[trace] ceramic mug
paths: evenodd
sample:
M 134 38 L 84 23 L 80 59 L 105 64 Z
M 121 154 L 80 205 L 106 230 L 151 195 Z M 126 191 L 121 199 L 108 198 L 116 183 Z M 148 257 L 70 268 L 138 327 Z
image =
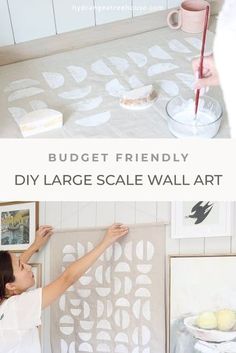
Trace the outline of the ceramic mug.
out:
M 167 21 L 169 27 L 173 29 L 181 29 L 185 32 L 190 33 L 199 33 L 203 32 L 204 28 L 205 17 L 206 11 L 206 7 L 210 5 L 207 1 L 203 0 L 189 0 L 181 2 L 180 9 L 174 10 L 168 14 Z M 177 24 L 173 23 L 173 19 L 176 14 L 177 16 Z

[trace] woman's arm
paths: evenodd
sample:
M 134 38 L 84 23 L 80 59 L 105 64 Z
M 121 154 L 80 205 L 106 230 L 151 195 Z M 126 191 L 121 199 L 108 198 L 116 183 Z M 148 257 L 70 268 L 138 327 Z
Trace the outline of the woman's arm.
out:
M 45 245 L 53 233 L 53 228 L 50 226 L 46 226 L 48 225 L 44 226 L 40 226 L 36 233 L 35 241 L 34 242 L 25 252 L 20 255 L 20 258 L 21 262 L 26 263 L 30 260 L 31 257 Z
M 107 231 L 102 241 L 91 251 L 87 254 L 70 265 L 62 274 L 62 275 L 53 282 L 47 286 L 43 288 L 42 308 L 49 306 L 53 302 L 60 296 L 88 270 L 96 261 L 103 253 L 107 248 L 120 238 L 128 234 L 128 227 L 121 224 L 113 224 Z

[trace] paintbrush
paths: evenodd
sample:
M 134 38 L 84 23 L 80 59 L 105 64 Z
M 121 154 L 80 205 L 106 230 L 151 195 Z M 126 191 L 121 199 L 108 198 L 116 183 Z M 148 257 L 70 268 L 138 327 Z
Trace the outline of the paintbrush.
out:
M 203 34 L 202 41 L 201 53 L 200 58 L 200 62 L 198 74 L 198 78 L 203 78 L 203 68 L 204 56 L 206 41 L 206 37 L 208 25 L 208 21 L 209 17 L 210 6 L 208 5 L 206 8 L 205 18 Z M 195 99 L 195 120 L 197 119 L 197 115 L 199 103 L 200 93 L 200 89 L 198 89 L 196 90 Z

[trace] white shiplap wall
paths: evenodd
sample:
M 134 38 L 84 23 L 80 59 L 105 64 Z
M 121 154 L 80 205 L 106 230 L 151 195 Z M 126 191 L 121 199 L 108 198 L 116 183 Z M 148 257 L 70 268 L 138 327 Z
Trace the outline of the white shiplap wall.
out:
M 173 7 L 179 5 L 182 0 L 39 0 L 0 0 L 0 47 L 23 42 L 75 30 L 124 19 L 129 19 L 133 17 Z M 79 11 L 83 6 L 87 7 L 83 11 Z M 103 9 L 104 6 L 109 8 L 107 10 Z M 112 5 L 114 9 L 109 9 Z
M 49 202 L 40 204 L 40 224 L 52 224 L 56 229 L 75 228 L 97 226 L 107 226 L 115 222 L 123 222 L 128 224 L 151 223 L 159 221 L 170 222 L 171 210 L 171 204 L 168 202 L 128 202 L 124 203 L 120 202 L 110 202 L 106 203 L 100 202 Z M 220 254 L 218 253 L 228 254 L 236 252 L 236 216 L 236 207 L 233 203 L 233 218 L 234 220 L 232 227 L 233 238 L 225 237 L 177 240 L 171 239 L 170 234 L 170 226 L 167 226 L 167 235 L 166 239 L 167 251 L 167 255 L 172 254 Z M 49 266 L 49 255 L 50 245 L 49 243 L 44 251 L 33 259 L 36 262 L 41 262 L 43 265 L 43 284 L 47 283 L 50 279 Z M 50 314 L 49 310 L 44 313 L 43 328 L 43 353 L 50 353 Z

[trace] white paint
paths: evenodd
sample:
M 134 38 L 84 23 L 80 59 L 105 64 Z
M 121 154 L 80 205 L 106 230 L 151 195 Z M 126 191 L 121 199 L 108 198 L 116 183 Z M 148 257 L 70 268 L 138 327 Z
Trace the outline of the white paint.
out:
M 130 272 L 131 270 L 129 264 L 128 264 L 125 262 L 120 262 L 117 266 L 116 264 L 115 271 L 116 272 Z
M 40 83 L 40 82 L 35 80 L 26 78 L 26 79 L 17 80 L 10 83 L 4 90 L 4 92 L 10 92 L 21 89 L 27 88 L 41 84 Z
M 80 332 L 78 334 L 81 340 L 84 341 L 88 341 L 92 338 L 92 334 L 91 333 L 83 332 L 84 333 Z
M 102 340 L 111 341 L 111 338 L 108 332 L 104 331 L 101 331 L 97 334 L 96 339 L 98 340 Z
M 116 295 L 120 292 L 122 284 L 121 281 L 118 277 L 115 277 L 114 280 L 114 294 Z
M 104 311 L 104 304 L 101 300 L 97 300 L 97 317 L 99 318 L 103 315 Z
M 132 282 L 130 278 L 126 276 L 125 275 L 124 282 L 124 291 L 125 295 L 127 295 L 131 292 L 132 288 Z
M 77 309 L 71 308 L 73 309 L 70 309 L 71 314 L 74 316 L 79 316 L 81 313 L 81 309 Z
M 75 123 L 80 126 L 87 127 L 93 127 L 98 126 L 104 124 L 109 121 L 111 117 L 111 113 L 108 111 L 106 112 L 105 112 L 97 114 L 84 118 L 76 120 Z
M 76 82 L 80 83 L 80 82 L 84 81 L 87 76 L 87 72 L 83 67 L 71 65 L 72 66 L 68 66 L 67 69 L 72 76 Z
M 127 311 L 123 309 L 117 309 L 114 316 L 114 319 L 117 326 L 124 330 L 124 329 L 128 328 L 130 323 L 130 319 L 129 315 Z
M 74 306 L 79 306 L 81 302 L 81 300 L 79 299 L 70 299 L 71 304 Z
M 132 310 L 134 315 L 136 319 L 139 319 L 140 318 L 141 306 L 141 301 L 139 298 L 133 305 Z
M 129 261 L 132 261 L 133 257 L 133 251 L 132 246 L 133 248 L 133 242 L 132 241 L 128 242 L 125 246 L 124 251 L 124 253 L 126 257 Z
M 144 54 L 136 52 L 128 52 L 128 55 L 133 62 L 139 67 L 144 67 L 147 63 L 148 59 L 147 58 Z
M 101 265 L 97 267 L 95 271 L 95 278 L 98 283 L 101 284 L 103 283 L 103 266 Z
M 140 288 L 135 292 L 135 296 L 138 297 L 149 297 L 151 296 L 149 290 L 145 288 Z
M 130 302 L 125 298 L 122 297 L 120 298 L 115 302 L 115 306 L 118 307 L 118 306 L 125 307 L 130 307 Z
M 128 81 L 131 87 L 131 88 L 136 89 L 134 88 L 139 88 L 143 86 L 144 86 L 144 84 L 137 76 L 133 75 L 134 76 L 129 77 Z
M 85 342 L 79 345 L 79 351 L 86 352 L 93 352 L 93 350 L 92 345 L 86 342 Z
M 157 81 L 158 84 L 163 91 L 167 94 L 172 97 L 175 96 L 177 96 L 179 92 L 179 88 L 177 84 L 173 81 L 169 80 L 160 80 L 162 81 Z
M 149 68 L 147 73 L 149 77 L 171 71 L 172 70 L 177 69 L 178 67 L 177 65 L 170 63 L 158 63 L 153 65 Z
M 202 42 L 199 38 L 193 37 L 187 37 L 189 38 L 185 38 L 185 42 L 186 41 L 195 48 L 199 50 L 201 50 Z
M 86 96 L 91 92 L 92 88 L 91 86 L 85 86 L 87 87 L 80 88 L 73 90 L 61 93 L 58 96 L 64 99 L 70 99 L 68 100 L 78 99 L 82 98 Z
M 99 60 L 95 62 L 91 65 L 92 72 L 93 71 L 97 74 L 104 76 L 112 76 L 115 74 L 112 71 L 103 60 Z
M 85 248 L 82 244 L 78 242 L 77 245 L 77 253 L 78 257 L 81 257 L 85 255 Z
M 129 341 L 127 334 L 126 334 L 122 332 L 121 332 L 117 334 L 115 338 L 115 342 L 119 342 L 128 343 Z
M 127 347 L 126 346 L 122 344 L 117 344 L 119 345 L 116 345 L 115 349 L 115 353 L 127 353 L 129 352 Z
M 77 111 L 87 111 L 92 110 L 100 106 L 103 101 L 103 99 L 100 95 L 99 97 L 91 98 L 84 101 L 83 101 L 76 103 L 70 105 L 71 108 Z
M 176 52 L 183 53 L 191 53 L 191 51 L 182 43 L 178 40 L 177 39 L 173 39 L 169 41 L 168 45 L 170 49 Z
M 156 45 L 154 46 L 150 48 L 149 47 L 149 51 L 150 55 L 154 58 L 157 58 L 163 60 L 172 60 L 173 58 L 173 57 L 158 45 Z
M 99 296 L 104 297 L 108 296 L 110 293 L 111 292 L 111 288 L 104 288 L 100 287 L 102 288 L 96 288 L 96 291 Z
M 16 107 L 11 107 L 7 109 L 9 110 L 9 111 L 13 117 L 16 122 L 19 123 L 22 117 L 23 117 L 27 114 L 26 110 L 22 109 L 24 108 Z
M 83 311 L 84 319 L 87 319 L 90 315 L 90 307 L 88 303 L 84 301 L 83 302 Z
M 50 88 L 55 89 L 63 86 L 65 81 L 64 78 L 64 76 L 62 74 L 54 72 L 45 72 L 41 73 L 43 74 L 45 80 L 49 86 Z
M 151 308 L 150 301 L 146 301 L 143 305 L 142 312 L 143 312 L 143 316 L 144 316 L 146 320 L 150 321 L 151 319 Z
M 111 96 L 120 98 L 126 90 L 124 86 L 120 83 L 118 79 L 113 79 L 115 80 L 112 80 L 106 84 L 106 90 Z
M 152 283 L 150 279 L 147 275 L 139 275 L 136 279 L 136 284 L 139 285 L 148 285 Z
M 91 290 L 89 289 L 78 289 L 78 295 L 83 298 L 86 298 L 90 296 L 91 292 Z
M 186 86 L 193 90 L 195 85 L 195 79 L 194 75 L 185 73 L 177 73 L 176 75 L 178 79 L 182 81 Z
M 88 331 L 92 330 L 92 329 L 94 325 L 94 321 L 86 321 L 80 320 L 80 325 L 82 329 Z
M 71 342 L 70 346 L 69 347 L 69 353 L 75 353 L 75 342 Z
M 39 110 L 48 108 L 48 106 L 44 101 L 38 100 L 33 100 L 28 104 L 30 104 L 33 110 Z
M 112 329 L 110 322 L 107 320 L 100 320 L 97 324 L 97 328 L 101 329 L 110 330 Z
M 68 351 L 68 346 L 65 340 L 62 339 L 60 340 L 61 344 L 61 353 L 67 353 Z
M 127 60 L 123 58 L 119 57 L 108 57 L 108 59 L 115 67 L 119 73 L 123 73 L 129 68 L 129 64 Z
M 59 306 L 62 311 L 65 311 L 65 295 L 62 295 L 60 298 L 59 302 Z
M 63 253 L 67 254 L 68 253 L 75 253 L 76 252 L 74 247 L 73 246 L 68 244 L 69 245 L 64 246 L 63 251 Z
M 44 90 L 39 88 L 34 87 L 30 87 L 28 88 L 27 88 L 16 91 L 9 95 L 8 100 L 10 102 L 21 99 L 29 97 L 40 94 L 44 92 Z
M 91 283 L 92 281 L 92 277 L 88 276 L 82 276 L 79 280 L 79 282 L 83 285 L 87 285 Z
M 74 262 L 76 260 L 75 256 L 74 256 L 71 254 L 66 254 L 65 256 L 64 254 L 63 261 L 64 262 Z
M 113 245 L 114 251 L 114 261 L 118 261 L 120 258 L 122 254 L 122 249 L 121 245 L 117 242 Z

